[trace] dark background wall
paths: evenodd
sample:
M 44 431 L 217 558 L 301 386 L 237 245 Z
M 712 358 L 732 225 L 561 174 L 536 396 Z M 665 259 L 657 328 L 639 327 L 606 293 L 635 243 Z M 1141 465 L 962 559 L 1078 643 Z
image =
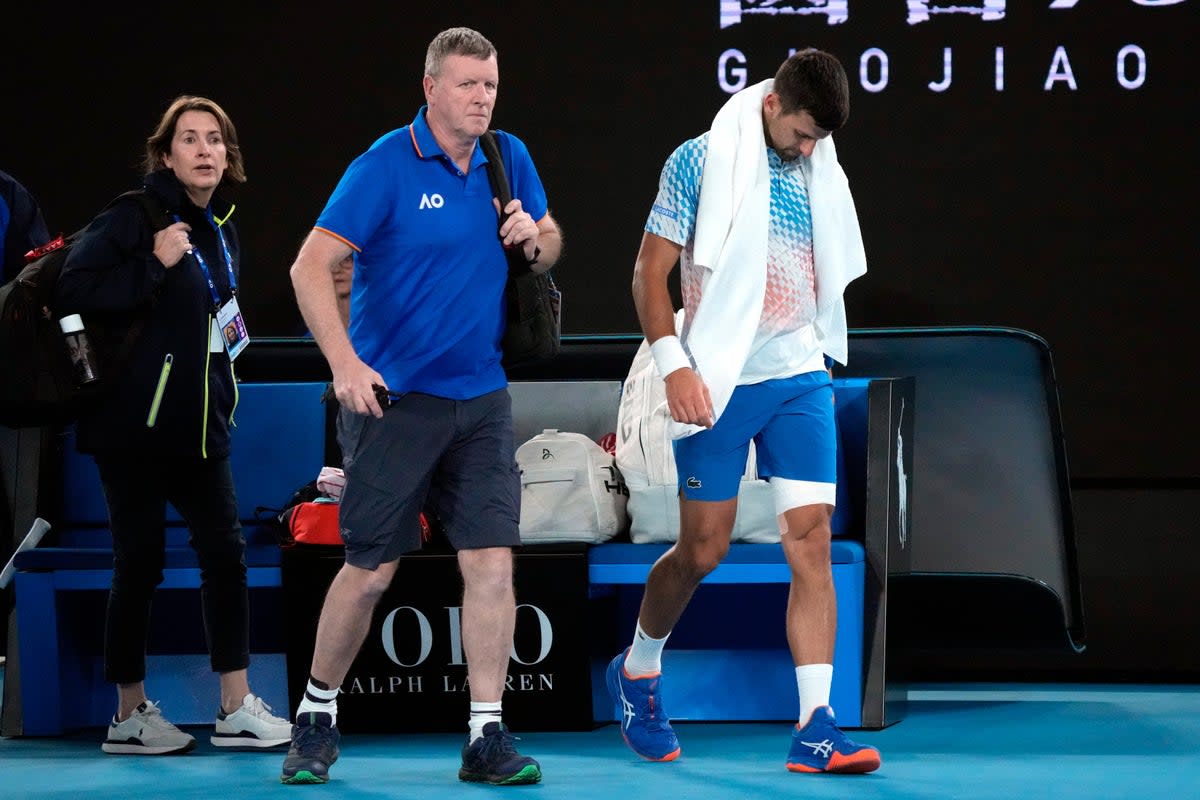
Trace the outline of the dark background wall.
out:
M 556 275 L 566 294 L 567 333 L 627 332 L 638 328 L 628 288 L 633 258 L 663 160 L 680 141 L 704 131 L 743 67 L 749 83 L 768 78 L 792 47 L 817 46 L 839 55 L 852 78 L 852 119 L 835 138 L 858 205 L 871 271 L 847 291 L 852 327 L 985 324 L 1025 328 L 1047 339 L 1055 355 L 1076 504 L 1081 568 L 1091 647 L 1086 655 L 1048 663 L 1100 674 L 1200 675 L 1200 659 L 1180 632 L 1198 628 L 1195 599 L 1200 433 L 1191 367 L 1200 342 L 1194 312 L 1197 294 L 1195 60 L 1188 37 L 1200 17 L 1197 0 L 1119 0 L 1075 3 L 981 2 L 680 0 L 636 3 L 420 3 L 344 2 L 334 7 L 297 4 L 60 4 L 6 11 L 8 79 L 4 85 L 0 164 L 37 194 L 51 229 L 69 231 L 83 224 L 109 197 L 135 183 L 142 143 L 171 97 L 184 92 L 210 95 L 229 111 L 238 127 L 251 180 L 235 197 L 246 251 L 243 306 L 253 335 L 289 335 L 300 326 L 286 274 L 291 258 L 347 163 L 381 134 L 410 121 L 420 102 L 424 49 L 435 32 L 458 23 L 481 29 L 500 49 L 501 87 L 495 122 L 529 143 L 568 245 Z M 998 88 L 997 50 L 1003 51 L 1002 88 Z

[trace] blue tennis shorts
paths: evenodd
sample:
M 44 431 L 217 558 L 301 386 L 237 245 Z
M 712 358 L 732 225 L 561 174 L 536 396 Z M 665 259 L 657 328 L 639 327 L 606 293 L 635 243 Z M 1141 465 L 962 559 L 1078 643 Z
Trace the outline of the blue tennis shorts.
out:
M 778 513 L 804 504 L 836 502 L 837 442 L 832 382 L 828 371 L 820 370 L 789 377 L 736 387 L 727 406 L 714 427 L 674 442 L 680 492 L 690 500 L 721 501 L 735 498 L 745 469 L 751 440 L 755 442 L 759 478 L 771 479 Z
M 429 501 L 451 544 L 458 550 L 519 545 L 520 474 L 515 461 L 510 393 L 505 388 L 476 398 L 459 401 L 413 392 L 396 397 L 380 419 L 341 409 L 337 423 L 346 481 L 339 509 L 339 522 L 348 564 L 371 570 L 421 546 L 418 516 Z

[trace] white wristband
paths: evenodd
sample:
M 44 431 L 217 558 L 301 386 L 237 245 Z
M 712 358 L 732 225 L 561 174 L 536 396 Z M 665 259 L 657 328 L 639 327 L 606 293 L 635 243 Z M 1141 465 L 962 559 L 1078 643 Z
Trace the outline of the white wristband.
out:
M 650 349 L 660 377 L 665 378 L 673 372 L 681 368 L 691 368 L 692 365 L 677 336 L 664 336 L 652 343 Z

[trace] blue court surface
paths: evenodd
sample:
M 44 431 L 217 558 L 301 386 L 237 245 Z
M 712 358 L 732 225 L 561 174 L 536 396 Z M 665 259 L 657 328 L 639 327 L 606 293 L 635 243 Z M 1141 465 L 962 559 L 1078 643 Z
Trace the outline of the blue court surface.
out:
M 678 761 L 664 765 L 639 761 L 626 749 L 614 724 L 583 733 L 521 733 L 520 749 L 540 759 L 546 779 L 537 786 L 497 788 L 459 783 L 456 776 L 461 738 L 453 735 L 344 735 L 342 756 L 331 772 L 332 780 L 324 786 L 284 786 L 277 780 L 283 752 L 229 753 L 209 746 L 207 728 L 188 729 L 199 740 L 196 750 L 184 756 L 150 757 L 110 756 L 99 751 L 103 730 L 80 731 L 58 739 L 0 739 L 0 798 L 223 798 L 249 800 L 268 797 L 459 798 L 497 794 L 520 797 L 691 800 L 698 798 L 994 798 L 998 800 L 1147 798 L 1200 799 L 1200 686 L 992 684 L 923 684 L 912 689 L 907 717 L 883 731 L 855 731 L 852 737 L 880 748 L 885 762 L 879 772 L 865 776 L 799 775 L 783 769 L 789 734 L 788 724 L 686 723 L 677 725 L 684 752 Z

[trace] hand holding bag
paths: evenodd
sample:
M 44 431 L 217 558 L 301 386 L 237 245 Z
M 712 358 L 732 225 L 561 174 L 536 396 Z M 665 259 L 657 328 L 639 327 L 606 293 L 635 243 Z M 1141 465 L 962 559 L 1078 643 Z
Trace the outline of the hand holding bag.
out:
M 561 349 L 561 295 L 549 272 L 535 273 L 520 248 L 506 249 L 509 271 L 505 292 L 506 328 L 501 342 L 502 365 L 506 368 L 547 360 L 557 355 Z M 487 159 L 487 171 L 492 190 L 501 207 L 498 229 L 509 217 L 503 210 L 513 198 L 495 135 L 488 130 L 478 139 Z

